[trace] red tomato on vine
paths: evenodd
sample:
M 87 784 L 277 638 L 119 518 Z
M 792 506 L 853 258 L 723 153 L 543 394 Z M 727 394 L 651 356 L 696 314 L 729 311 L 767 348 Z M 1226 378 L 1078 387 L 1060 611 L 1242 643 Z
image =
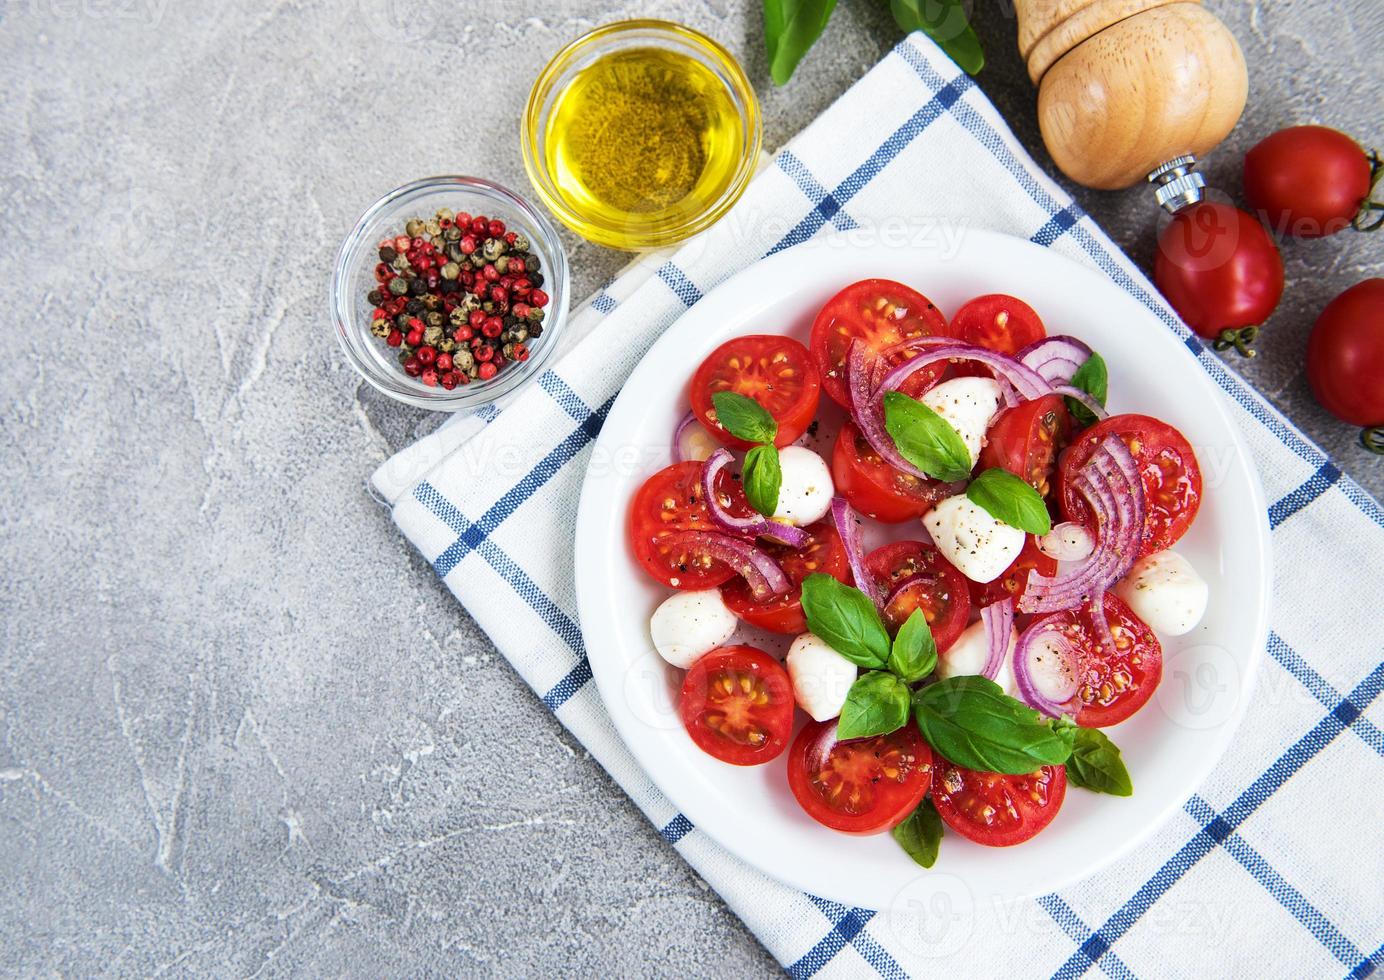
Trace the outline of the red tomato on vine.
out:
M 1306 360 L 1308 380 L 1318 401 L 1329 411 L 1346 422 L 1366 427 L 1361 437 L 1362 444 L 1373 452 L 1384 453 L 1384 278 L 1372 278 L 1359 283 L 1343 292 L 1327 305 L 1315 323 L 1308 342 Z
M 1243 181 L 1245 200 L 1276 232 L 1304 238 L 1316 238 L 1335 234 L 1350 226 L 1370 232 L 1384 226 L 1384 205 L 1370 200 L 1371 193 L 1384 168 L 1377 151 L 1368 154 L 1348 135 L 1323 126 L 1295 126 L 1274 133 L 1255 145 L 1245 156 Z

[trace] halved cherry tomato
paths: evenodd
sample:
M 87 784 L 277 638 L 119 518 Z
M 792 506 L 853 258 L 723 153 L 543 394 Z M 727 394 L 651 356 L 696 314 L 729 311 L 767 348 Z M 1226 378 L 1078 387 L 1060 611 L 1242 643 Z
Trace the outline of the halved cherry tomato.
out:
M 1015 845 L 1030 839 L 1050 824 L 1063 803 L 1067 781 L 1064 766 L 1044 766 L 1030 775 L 1005 775 L 966 769 L 935 755 L 935 769 L 932 790 L 932 799 L 943 821 L 958 834 L 982 845 L 998 847 Z
M 852 341 L 862 341 L 875 358 L 902 341 L 921 337 L 947 334 L 946 318 L 925 296 L 897 282 L 883 279 L 867 279 L 847 286 L 826 303 L 815 318 L 811 333 L 810 346 L 820 372 L 823 386 L 830 397 L 842 406 L 850 408 L 850 401 L 846 381 L 846 367 Z M 903 390 L 915 397 L 932 385 L 944 373 L 945 365 L 937 364 L 920 370 Z M 888 365 L 893 366 L 917 356 L 904 351 L 888 355 Z
M 1041 575 L 1050 577 L 1056 574 L 1058 566 L 1057 560 L 1043 553 L 1038 547 L 1035 536 L 1028 534 L 1023 548 L 1017 558 L 999 578 L 984 584 L 968 581 L 972 607 L 983 607 L 1005 599 L 1018 599 L 1025 590 L 1030 571 L 1035 571 Z
M 687 531 L 719 531 L 713 522 L 703 497 L 701 484 L 702 462 L 686 461 L 665 468 L 647 479 L 632 500 L 628 514 L 627 529 L 632 552 L 643 568 L 655 579 L 674 588 L 685 590 L 697 590 L 716 587 L 736 574 L 729 566 L 704 554 L 689 551 L 678 545 L 677 534 Z M 729 501 L 729 511 L 738 516 L 748 516 L 754 513 L 745 500 L 740 485 L 723 471 L 718 477 L 717 487 Z
M 965 341 L 1011 356 L 1027 346 L 1046 337 L 1046 331 L 1039 315 L 1023 301 L 1005 294 L 988 294 L 974 298 L 962 306 L 952 318 L 949 333 Z
M 744 579 L 736 578 L 722 586 L 722 597 L 728 607 L 742 620 L 760 628 L 784 634 L 797 634 L 807 631 L 807 626 L 801 603 L 801 583 L 810 574 L 825 573 L 843 582 L 850 583 L 850 569 L 844 547 L 833 523 L 828 519 L 804 528 L 811 536 L 808 544 L 799 550 L 778 544 L 763 544 L 763 549 L 774 557 L 794 585 L 788 593 L 757 602 Z
M 911 814 L 924 797 L 931 783 L 932 751 L 911 722 L 891 734 L 847 741 L 837 741 L 837 720 L 808 723 L 794 741 L 788 762 L 788 781 L 792 793 L 810 817 L 829 828 L 846 833 L 870 834 L 893 828 Z
M 751 335 L 734 338 L 715 349 L 700 365 L 691 382 L 689 392 L 692 409 L 698 419 L 714 437 L 727 446 L 748 450 L 753 444 L 733 437 L 716 421 L 712 394 L 723 391 L 732 391 L 752 398 L 771 414 L 779 426 L 774 443 L 780 447 L 791 444 L 805 432 L 815 416 L 819 400 L 820 381 L 816 363 L 805 346 L 790 338 L 773 335 Z
M 991 425 L 979 459 L 981 469 L 999 467 L 1023 479 L 1046 497 L 1049 492 L 1057 455 L 1069 439 L 1071 425 L 1070 416 L 1061 396 L 1055 394 L 1024 402 L 1012 408 L 1001 411 Z
M 734 765 L 757 765 L 771 760 L 781 754 L 792 732 L 794 701 L 789 675 L 778 661 L 755 647 L 736 645 L 716 649 L 695 662 L 684 679 L 679 702 L 679 712 L 684 725 L 695 744 L 713 757 Z
M 1083 704 L 1076 716 L 1077 723 L 1085 727 L 1106 727 L 1124 721 L 1147 703 L 1161 680 L 1162 652 L 1160 643 L 1149 627 L 1140 620 L 1124 602 L 1112 593 L 1105 593 L 1103 608 L 1113 643 L 1113 656 L 1110 647 L 1101 644 L 1088 607 L 1052 614 L 1061 617 L 1061 632 L 1068 637 L 1078 651 L 1081 675 L 1078 692 Z
M 1075 489 L 1076 475 L 1093 454 L 1097 445 L 1109 434 L 1118 435 L 1129 448 L 1141 472 L 1146 502 L 1146 515 L 1140 557 L 1169 548 L 1186 532 L 1198 511 L 1202 487 L 1202 478 L 1197 460 L 1191 446 L 1178 430 L 1156 419 L 1144 415 L 1127 414 L 1113 416 L 1090 427 L 1060 456 L 1058 487 L 1063 514 L 1067 520 L 1090 525 L 1091 519 L 1086 501 Z
M 854 509 L 867 516 L 886 523 L 897 523 L 920 517 L 951 493 L 948 485 L 932 479 L 921 479 L 897 469 L 886 462 L 873 450 L 853 423 L 847 422 L 839 430 L 832 457 L 832 474 L 836 492 L 846 497 Z
M 922 609 L 940 651 L 945 651 L 959 636 L 967 624 L 971 607 L 967 579 L 932 546 L 916 541 L 899 541 L 878 548 L 866 557 L 866 565 L 887 598 L 907 580 L 916 578 L 915 582 L 887 603 L 883 613 L 883 619 L 891 634 L 902 626 L 914 609 Z

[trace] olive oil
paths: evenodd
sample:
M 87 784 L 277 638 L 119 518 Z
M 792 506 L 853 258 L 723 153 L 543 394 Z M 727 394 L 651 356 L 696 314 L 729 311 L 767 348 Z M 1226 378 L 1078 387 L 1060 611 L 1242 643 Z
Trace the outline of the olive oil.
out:
M 661 229 L 685 228 L 719 201 L 744 170 L 747 138 L 745 123 L 733 95 L 717 72 L 689 53 L 662 47 L 634 47 L 614 50 L 578 71 L 555 97 L 544 128 L 544 163 L 566 208 L 603 233 L 591 236 L 617 247 L 636 248 L 659 240 Z

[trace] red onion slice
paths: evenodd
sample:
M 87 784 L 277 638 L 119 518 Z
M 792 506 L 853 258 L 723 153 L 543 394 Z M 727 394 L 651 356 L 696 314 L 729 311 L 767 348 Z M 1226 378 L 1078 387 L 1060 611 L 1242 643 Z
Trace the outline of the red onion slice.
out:
M 1021 699 L 1036 710 L 1052 717 L 1075 714 L 1080 706 L 1078 694 L 1080 662 L 1077 650 L 1062 629 L 1066 622 L 1066 616 L 1053 615 L 1038 621 L 1023 632 L 1016 646 L 1013 665 L 1016 687 Z
M 972 360 L 991 368 L 997 378 L 1002 376 L 1024 400 L 1032 400 L 1051 392 L 1051 385 L 1034 371 L 1008 356 L 977 346 L 958 342 L 945 345 L 928 345 L 920 351 L 919 355 L 891 369 L 880 384 L 880 392 L 897 390 L 913 373 L 938 361 L 961 360 Z
M 760 601 L 788 592 L 792 586 L 790 580 L 772 557 L 749 542 L 720 533 L 704 531 L 685 531 L 670 537 L 669 544 L 704 554 L 729 566 L 748 583 L 753 598 Z
M 1089 504 L 1095 523 L 1095 548 L 1085 561 L 1050 578 L 1030 571 L 1027 586 L 1017 605 L 1020 611 L 1028 613 L 1047 613 L 1070 608 L 1100 596 L 1126 573 L 1137 557 L 1144 529 L 1145 505 L 1142 483 L 1137 464 L 1123 442 L 1116 436 L 1108 436 L 1078 474 L 1075 486 Z
M 891 605 L 908 590 L 920 584 L 935 585 L 940 582 L 940 577 L 936 572 L 925 571 L 914 573 L 900 580 L 892 586 L 885 601 L 885 607 Z
M 861 527 L 851 506 L 844 498 L 838 496 L 833 498 L 831 505 L 832 517 L 846 553 L 848 561 L 856 587 L 870 597 L 877 607 L 882 609 L 881 590 L 866 567 L 863 548 Z
M 1013 600 L 1005 599 L 982 608 L 980 615 L 985 631 L 989 649 L 989 654 L 982 675 L 993 681 L 1000 671 L 1008 651 L 1014 620 Z
M 671 444 L 671 456 L 674 463 L 689 461 L 703 461 L 709 457 L 715 446 L 714 440 L 696 418 L 694 413 L 689 410 L 676 427 Z
M 1107 657 L 1114 658 L 1118 656 L 1113 637 L 1104 608 L 1104 592 L 1100 596 L 1092 598 L 1088 605 L 1088 613 L 1095 635 L 1095 639 Z
M 1020 350 L 1016 356 L 1020 363 L 1034 371 L 1050 384 L 1068 384 L 1079 367 L 1093 355 L 1093 350 L 1081 340 L 1068 335 L 1055 335 L 1035 342 Z
M 718 448 L 705 462 L 702 472 L 702 489 L 712 520 L 725 531 L 750 537 L 768 537 L 795 549 L 805 547 L 812 537 L 807 532 L 795 526 L 768 520 L 757 514 L 746 517 L 739 517 L 730 513 L 720 494 L 715 491 L 715 483 L 720 472 L 735 459 L 725 448 Z
M 906 473 L 925 480 L 930 478 L 925 473 L 905 459 L 898 451 L 884 424 L 882 402 L 876 397 L 878 389 L 872 377 L 872 369 L 879 361 L 872 362 L 867 356 L 867 347 L 859 341 L 853 341 L 848 357 L 847 385 L 852 405 L 852 417 L 868 444 L 888 464 Z
M 1036 544 L 1042 553 L 1058 561 L 1080 561 L 1086 559 L 1094 549 L 1094 540 L 1089 530 L 1084 526 L 1075 522 L 1064 522 L 1054 526 L 1049 534 L 1039 537 Z
M 1109 417 L 1109 412 L 1092 396 L 1088 393 L 1069 384 L 1059 384 L 1054 387 L 1054 392 L 1076 400 L 1088 409 L 1099 421 Z

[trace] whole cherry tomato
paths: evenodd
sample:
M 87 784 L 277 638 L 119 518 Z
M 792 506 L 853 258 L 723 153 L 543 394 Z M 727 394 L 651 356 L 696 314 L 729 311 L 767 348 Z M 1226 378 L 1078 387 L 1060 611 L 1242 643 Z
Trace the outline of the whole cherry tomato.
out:
M 1245 155 L 1243 184 L 1246 202 L 1277 232 L 1304 238 L 1316 238 L 1334 234 L 1355 223 L 1362 228 L 1361 222 L 1374 208 L 1366 204 L 1379 167 L 1378 157 L 1367 155 L 1352 138 L 1334 129 L 1311 125 L 1286 128 L 1263 139 Z
M 1372 278 L 1359 283 L 1343 292 L 1327 305 L 1315 323 L 1307 345 L 1306 362 L 1308 379 L 1317 399 L 1326 409 L 1346 422 L 1367 427 L 1361 441 L 1371 451 L 1384 453 L 1384 278 Z
M 1154 282 L 1185 323 L 1200 336 L 1216 340 L 1216 349 L 1236 348 L 1242 355 L 1253 356 L 1249 347 L 1260 325 L 1276 308 L 1284 286 L 1284 270 L 1278 250 L 1263 225 L 1250 214 L 1226 204 L 1204 200 L 1177 211 L 1160 237 L 1154 263 Z

